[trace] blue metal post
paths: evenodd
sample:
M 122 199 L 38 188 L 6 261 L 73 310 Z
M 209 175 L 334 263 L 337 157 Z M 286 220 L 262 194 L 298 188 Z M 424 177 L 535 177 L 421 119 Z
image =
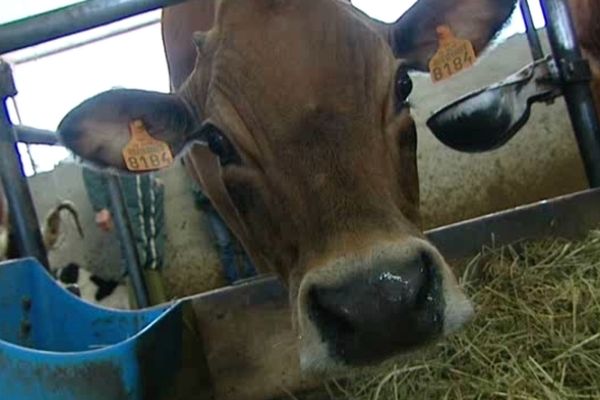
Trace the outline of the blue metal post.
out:
M 19 156 L 15 134 L 8 112 L 6 100 L 17 93 L 10 66 L 0 59 L 0 101 L 2 109 L 0 113 L 0 180 L 4 188 L 9 207 L 11 229 L 15 238 L 18 252 L 20 257 L 35 257 L 48 269 L 49 264 L 32 198 Z
M 542 9 L 546 20 L 549 40 L 559 71 L 563 92 L 572 124 L 577 140 L 589 183 L 591 187 L 600 187 L 600 124 L 598 119 L 597 110 L 590 86 L 591 72 L 588 61 L 583 58 L 580 50 L 569 7 L 566 0 L 541 0 Z

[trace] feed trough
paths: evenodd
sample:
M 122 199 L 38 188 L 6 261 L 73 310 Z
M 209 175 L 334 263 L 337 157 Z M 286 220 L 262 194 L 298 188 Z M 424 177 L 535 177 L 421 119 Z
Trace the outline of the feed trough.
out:
M 15 400 L 78 400 L 82 399 L 95 400 L 149 399 L 159 396 L 160 391 L 176 374 L 180 366 L 182 329 L 181 307 L 179 303 L 138 311 L 120 311 L 101 308 L 85 302 L 60 287 L 35 259 L 24 259 L 0 264 L 0 398 Z

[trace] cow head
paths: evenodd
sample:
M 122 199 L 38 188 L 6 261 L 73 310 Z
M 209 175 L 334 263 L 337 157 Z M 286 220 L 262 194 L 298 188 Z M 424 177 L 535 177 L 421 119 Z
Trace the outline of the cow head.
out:
M 188 152 L 195 176 L 259 268 L 277 273 L 289 288 L 292 308 L 299 335 L 301 366 L 310 371 L 337 370 L 377 363 L 391 356 L 404 353 L 458 329 L 471 317 L 472 308 L 440 253 L 424 238 L 420 227 L 415 125 L 410 115 L 408 99 L 412 86 L 407 70 L 424 69 L 437 47 L 436 26 L 450 25 L 457 36 L 469 39 L 480 52 L 512 12 L 513 0 L 421 0 L 394 24 L 388 25 L 374 21 L 347 4 L 332 0 L 223 0 L 218 3 L 213 29 L 195 35 L 198 51 L 195 69 L 177 93 L 172 95 L 133 90 L 108 91 L 84 102 L 66 116 L 58 129 L 64 144 L 83 158 L 103 168 L 127 169 L 121 151 L 130 139 L 130 121 L 142 120 L 150 135 L 168 144 L 173 153 Z

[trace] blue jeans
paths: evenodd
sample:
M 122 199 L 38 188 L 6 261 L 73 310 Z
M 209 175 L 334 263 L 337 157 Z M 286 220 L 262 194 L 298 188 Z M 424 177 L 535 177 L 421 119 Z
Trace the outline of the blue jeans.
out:
M 236 239 L 232 234 L 216 210 L 211 205 L 206 211 L 206 215 L 217 246 L 225 277 L 229 284 L 233 284 L 235 281 L 257 275 L 256 269 L 246 254 L 241 248 Z

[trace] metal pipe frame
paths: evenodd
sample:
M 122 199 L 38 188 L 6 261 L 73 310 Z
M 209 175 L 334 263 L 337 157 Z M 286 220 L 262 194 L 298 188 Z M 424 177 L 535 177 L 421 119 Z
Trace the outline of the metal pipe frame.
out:
M 549 41 L 559 70 L 564 95 L 572 124 L 577 140 L 589 183 L 591 187 L 600 187 L 600 126 L 590 85 L 591 73 L 589 63 L 582 56 L 574 29 L 570 10 L 566 0 L 540 0 L 546 21 Z
M 42 51 L 38 53 L 16 59 L 17 60 L 11 60 L 11 64 L 16 66 L 22 64 L 58 54 L 71 50 L 118 36 L 124 34 L 138 30 L 160 23 L 160 18 L 155 18 L 148 21 L 135 25 L 117 29 L 107 33 L 102 34 L 92 38 L 50 49 Z
M 17 251 L 21 257 L 34 257 L 48 269 L 49 263 L 32 197 L 18 152 L 16 139 L 6 102 L 9 97 L 15 96 L 17 92 L 15 87 L 11 69 L 8 64 L 0 60 L 0 100 L 2 109 L 0 113 L 0 178 L 8 203 L 10 217 L 11 229 L 15 236 Z
M 145 308 L 150 306 L 148 292 L 142 271 L 139 264 L 139 257 L 136 246 L 133 240 L 133 233 L 129 216 L 128 215 L 120 180 L 117 176 L 111 174 L 107 174 L 108 187 L 113 217 L 119 238 L 122 244 L 123 256 L 126 266 L 130 281 L 131 281 L 138 308 Z
M 2 25 L 0 25 L 0 54 L 11 52 L 100 26 L 104 25 L 142 13 L 183 2 L 187 0 L 88 0 L 76 4 Z
M 15 125 L 14 129 L 16 136 L 16 140 L 23 143 L 39 145 L 49 145 L 51 146 L 60 144 L 58 136 L 55 132 L 42 129 L 39 129 L 21 125 Z
M 528 0 L 520 0 L 519 5 L 524 21 L 526 28 L 526 33 L 532 55 L 533 60 L 536 61 L 544 58 L 544 53 L 539 36 L 536 30 L 531 13 L 529 5 Z
M 425 232 L 427 237 L 448 260 L 462 260 L 475 256 L 485 247 L 495 248 L 513 244 L 527 240 L 537 240 L 552 237 L 556 238 L 577 239 L 584 237 L 592 230 L 600 227 L 600 188 L 587 190 L 550 199 L 446 226 Z

